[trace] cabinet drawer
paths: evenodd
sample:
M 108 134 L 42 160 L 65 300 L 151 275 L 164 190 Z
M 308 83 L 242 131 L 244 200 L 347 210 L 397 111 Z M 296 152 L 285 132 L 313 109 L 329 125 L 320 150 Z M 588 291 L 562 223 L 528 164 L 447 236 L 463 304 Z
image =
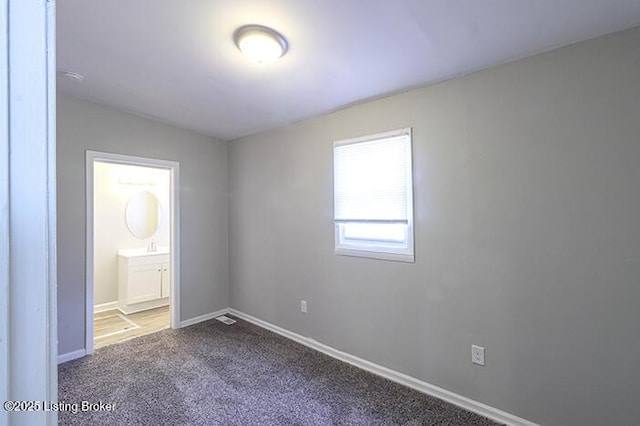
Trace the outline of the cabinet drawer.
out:
M 160 263 L 167 262 L 168 264 L 170 255 L 168 254 L 160 254 L 158 255 L 151 255 L 135 257 L 131 257 L 127 258 L 129 267 L 141 265 L 162 264 Z

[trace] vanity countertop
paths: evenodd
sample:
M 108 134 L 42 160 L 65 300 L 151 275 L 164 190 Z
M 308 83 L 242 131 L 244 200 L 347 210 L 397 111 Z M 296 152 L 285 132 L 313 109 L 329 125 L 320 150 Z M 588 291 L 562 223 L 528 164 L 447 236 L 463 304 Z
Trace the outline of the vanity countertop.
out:
M 150 256 L 157 255 L 170 254 L 170 246 L 158 246 L 156 251 L 148 251 L 147 248 L 124 249 L 118 250 L 118 255 L 129 258 L 134 257 Z

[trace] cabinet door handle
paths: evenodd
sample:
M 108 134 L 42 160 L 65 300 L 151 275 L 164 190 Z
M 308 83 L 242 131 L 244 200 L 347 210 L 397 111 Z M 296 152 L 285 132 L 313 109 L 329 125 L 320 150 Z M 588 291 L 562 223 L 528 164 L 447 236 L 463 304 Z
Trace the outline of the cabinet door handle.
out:
M 156 271 L 160 272 L 163 270 L 159 269 Z

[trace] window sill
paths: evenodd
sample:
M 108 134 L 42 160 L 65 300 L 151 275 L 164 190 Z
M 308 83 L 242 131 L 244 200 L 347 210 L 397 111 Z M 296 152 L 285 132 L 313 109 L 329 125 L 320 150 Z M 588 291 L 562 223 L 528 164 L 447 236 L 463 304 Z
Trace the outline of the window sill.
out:
M 415 263 L 415 258 L 413 254 L 388 253 L 384 252 L 370 251 L 367 250 L 351 249 L 335 247 L 335 253 L 339 255 L 374 259 L 381 260 L 394 261 L 408 263 Z

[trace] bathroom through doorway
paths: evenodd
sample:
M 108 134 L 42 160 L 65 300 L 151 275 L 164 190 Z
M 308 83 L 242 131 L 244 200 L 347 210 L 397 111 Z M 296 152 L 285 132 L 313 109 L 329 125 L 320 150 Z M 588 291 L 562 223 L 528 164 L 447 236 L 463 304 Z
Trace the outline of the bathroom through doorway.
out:
M 87 291 L 86 352 L 111 344 L 148 334 L 170 327 L 179 327 L 177 304 L 179 289 L 177 229 L 177 195 L 178 163 L 169 161 L 94 152 L 87 152 Z

